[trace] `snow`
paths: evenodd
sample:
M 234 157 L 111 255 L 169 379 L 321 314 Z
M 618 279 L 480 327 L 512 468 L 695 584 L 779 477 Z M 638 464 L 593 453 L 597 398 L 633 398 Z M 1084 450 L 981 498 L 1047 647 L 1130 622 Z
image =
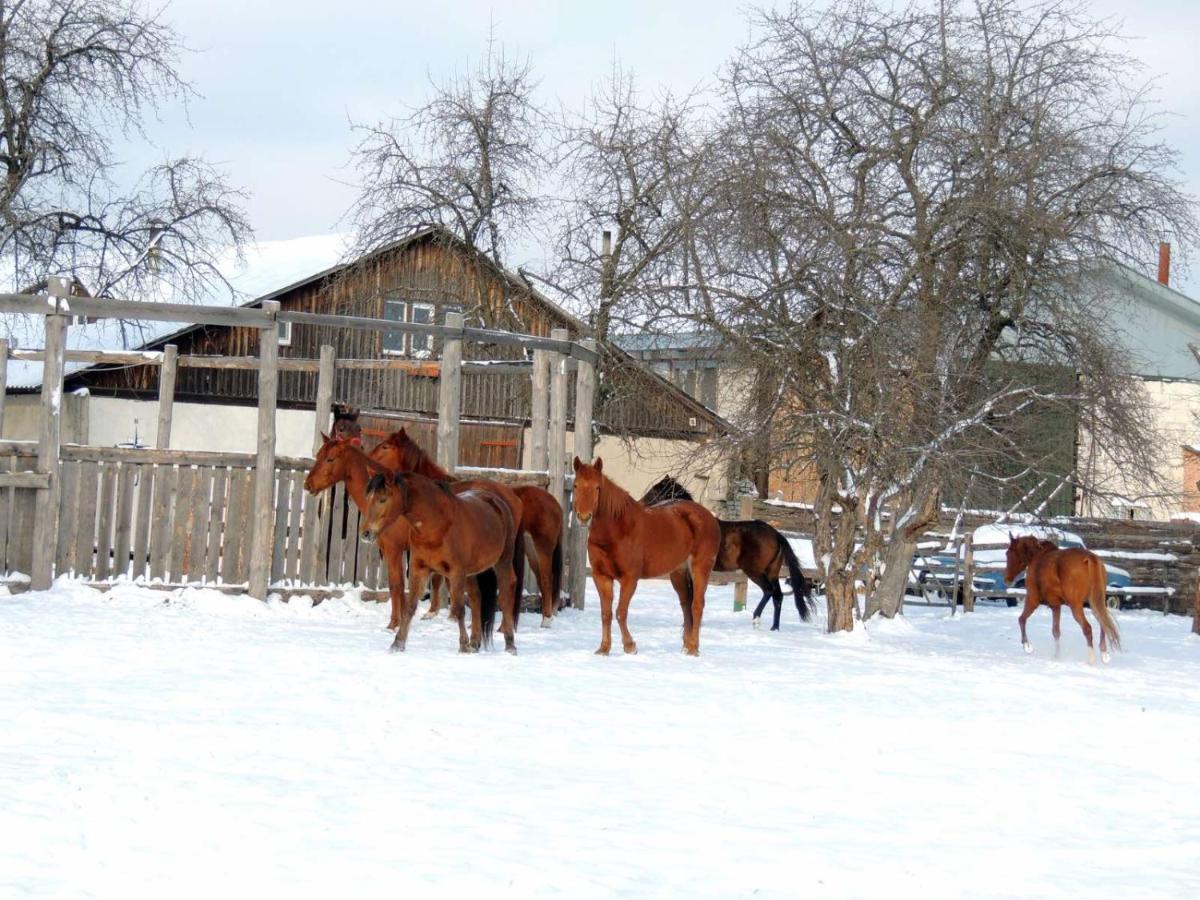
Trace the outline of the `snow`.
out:
M 353 599 L 267 604 L 199 589 L 166 594 L 129 586 L 104 594 L 62 581 L 50 592 L 0 596 L 0 895 L 7 897 L 465 896 L 465 890 L 520 897 L 1195 896 L 1200 892 L 1200 771 L 1186 755 L 1200 740 L 1200 645 L 1185 619 L 1148 612 L 1118 613 L 1127 649 L 1108 666 L 1088 667 L 1079 630 L 1064 620 L 1061 658 L 1054 657 L 1047 613 L 1029 625 L 1035 654 L 1020 652 L 1015 609 L 998 606 L 948 619 L 945 610 L 911 608 L 905 618 L 830 637 L 787 612 L 781 633 L 751 630 L 749 612 L 731 612 L 731 587 L 711 590 L 699 660 L 679 654 L 679 607 L 663 581 L 642 584 L 629 615 L 640 655 L 597 658 L 598 608 L 564 612 L 548 631 L 526 616 L 518 636 L 521 655 L 459 656 L 447 621 L 417 622 L 406 655 L 389 655 L 385 607 Z
M 1094 550 L 1093 552 L 1098 556 L 1106 558 L 1169 562 L 1177 562 L 1179 558 L 1175 554 L 1169 553 L 1138 551 L 1114 550 Z

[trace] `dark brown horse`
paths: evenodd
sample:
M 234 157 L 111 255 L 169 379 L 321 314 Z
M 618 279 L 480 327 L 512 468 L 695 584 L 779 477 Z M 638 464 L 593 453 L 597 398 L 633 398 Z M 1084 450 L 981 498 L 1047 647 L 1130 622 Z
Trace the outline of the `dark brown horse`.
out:
M 1092 627 L 1085 617 L 1083 607 L 1086 602 L 1101 625 L 1100 648 L 1103 661 L 1109 662 L 1108 641 L 1116 649 L 1120 649 L 1120 635 L 1106 603 L 1107 582 L 1104 564 L 1094 553 L 1079 547 L 1060 549 L 1052 542 L 1031 536 L 1014 537 L 1010 534 L 1010 543 L 1006 553 L 1005 581 L 1011 584 L 1021 572 L 1027 570 L 1025 606 L 1019 618 L 1022 645 L 1028 654 L 1034 651 L 1026 636 L 1026 622 L 1038 605 L 1045 604 L 1051 608 L 1053 619 L 1052 631 L 1057 647 L 1060 636 L 1060 614 L 1063 603 L 1069 606 L 1087 641 L 1089 663 L 1095 664 Z
M 364 540 L 373 541 L 399 518 L 408 519 L 410 556 L 407 596 L 392 650 L 404 651 L 410 624 L 426 581 L 434 571 L 445 577 L 449 585 L 451 612 L 459 627 L 459 652 L 468 652 L 489 645 L 495 609 L 494 598 L 489 612 L 487 595 L 472 594 L 472 628 L 469 642 L 464 622 L 465 598 L 468 577 L 489 570 L 496 571 L 502 614 L 502 626 L 507 652 L 515 653 L 514 615 L 516 574 L 514 561 L 519 534 L 511 509 L 496 493 L 485 489 L 466 489 L 454 493 L 448 485 L 411 472 L 373 476 L 366 489 L 370 501 L 360 531 Z M 388 566 L 401 565 L 400 559 L 388 558 Z
M 628 609 L 639 579 L 669 575 L 683 611 L 683 651 L 697 656 L 706 589 L 720 545 L 720 529 L 715 517 L 707 509 L 691 501 L 675 501 L 646 508 L 603 474 L 603 459 L 597 458 L 594 464 L 585 464 L 575 457 L 574 511 L 582 524 L 589 525 L 588 550 L 594 581 L 601 599 L 602 639 L 596 654 L 606 655 L 610 652 L 614 581 L 619 583 L 620 595 L 616 614 L 625 653 L 636 653 L 636 645 L 627 626 Z
M 511 491 L 520 501 L 520 526 L 526 538 L 526 547 L 533 559 L 542 601 L 542 627 L 550 627 L 553 615 L 559 610 L 563 563 L 562 533 L 563 517 L 561 505 L 551 494 L 538 486 L 512 486 Z M 451 475 L 435 463 L 423 449 L 401 429 L 374 448 L 370 458 L 394 472 L 416 472 L 434 480 L 462 484 L 462 480 Z M 431 605 L 427 616 L 436 616 L 441 601 L 436 577 L 431 592 Z
M 779 577 L 782 567 L 786 564 L 795 604 L 802 621 L 809 621 L 813 608 L 810 583 L 803 573 L 794 551 L 787 539 L 771 525 L 759 520 L 734 521 L 718 520 L 721 531 L 721 546 L 713 571 L 726 572 L 742 570 L 751 581 L 763 591 L 763 596 L 754 611 L 752 620 L 755 628 L 759 627 L 762 613 L 767 603 L 773 600 L 774 608 L 772 631 L 779 630 L 783 595 Z M 693 500 L 692 494 L 670 475 L 666 475 L 647 490 L 641 501 L 646 507 L 672 500 Z

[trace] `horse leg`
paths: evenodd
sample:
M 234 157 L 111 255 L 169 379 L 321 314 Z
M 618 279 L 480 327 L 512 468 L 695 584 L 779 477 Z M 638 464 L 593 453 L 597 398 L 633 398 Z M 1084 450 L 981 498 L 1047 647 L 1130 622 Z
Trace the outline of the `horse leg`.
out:
M 1103 622 L 1099 622 L 1100 634 L 1100 642 L 1101 662 L 1108 664 L 1111 660 L 1111 656 L 1108 650 L 1107 641 L 1107 633 L 1104 627 Z
M 1024 609 L 1019 618 L 1019 623 L 1022 647 L 1028 653 L 1033 653 L 1033 647 L 1027 638 L 1026 627 L 1027 620 L 1040 604 L 1039 600 L 1027 587 L 1027 591 Z
M 637 646 L 627 626 L 627 616 L 630 604 L 637 585 L 637 578 L 629 574 L 620 583 L 620 593 L 616 616 L 622 635 L 623 648 L 625 653 L 632 654 L 637 652 Z
M 521 585 L 517 584 L 514 570 L 511 561 L 501 561 L 496 568 L 498 591 L 498 596 L 502 617 L 501 631 L 505 639 L 505 650 L 509 653 L 516 655 L 515 638 L 516 604 L 520 603 L 520 591 Z
M 390 601 L 390 614 L 388 629 L 394 631 L 399 627 L 404 608 L 406 604 L 405 581 L 405 573 L 402 567 L 397 567 L 399 571 L 394 571 L 391 565 L 387 563 L 387 572 Z
M 611 647 L 611 627 L 613 612 L 613 578 L 593 572 L 593 580 L 596 586 L 601 602 L 602 635 L 600 645 L 596 651 L 596 655 L 608 655 Z
M 465 582 L 465 589 L 467 593 L 467 602 L 472 612 L 472 620 L 470 630 L 470 639 L 472 646 L 478 649 L 482 646 L 482 625 L 481 621 L 482 609 L 482 602 L 477 580 L 473 577 L 466 577 Z
M 1060 628 L 1061 610 L 1061 604 L 1051 607 L 1052 615 L 1052 634 L 1055 641 L 1055 659 L 1059 658 L 1060 654 L 1060 640 L 1061 632 Z
M 552 551 L 544 552 L 532 537 L 526 535 L 527 559 L 532 558 L 536 572 L 536 576 L 542 603 L 542 615 L 541 628 L 550 628 L 556 611 L 554 607 L 552 565 Z
M 670 581 L 677 594 L 683 615 L 683 639 L 685 643 L 692 627 L 692 616 L 691 599 L 688 573 L 681 569 L 670 573 Z M 765 598 L 759 608 L 766 604 Z
M 417 602 L 428 576 L 428 569 L 415 562 L 411 562 L 408 575 L 409 579 L 407 598 L 403 602 L 395 638 L 391 650 L 395 652 L 405 651 L 407 638 L 411 623 L 416 611 Z
M 699 656 L 699 640 L 707 586 L 712 564 L 704 567 L 693 558 L 691 565 L 692 587 L 692 627 L 690 635 L 690 646 L 685 646 L 685 651 L 688 655 Z
M 761 615 L 768 602 L 773 599 L 773 592 L 768 581 L 760 575 L 754 575 L 747 573 L 747 578 L 763 591 L 763 595 L 754 611 L 752 619 L 752 624 L 755 629 L 759 628 L 761 623 Z M 773 630 L 778 630 L 778 614 L 775 619 L 775 627 Z
M 430 582 L 430 604 L 429 608 L 423 616 L 424 619 L 430 619 L 437 618 L 440 611 L 441 601 L 441 590 L 444 580 L 441 575 L 437 573 L 433 573 Z
M 1080 626 L 1085 637 L 1088 647 L 1088 657 L 1089 665 L 1095 665 L 1096 660 L 1093 645 L 1093 634 L 1091 625 L 1087 620 L 1084 614 L 1083 607 L 1081 602 L 1074 602 L 1070 604 L 1072 613 L 1075 619 Z
M 459 632 L 459 647 L 460 653 L 476 652 L 477 648 L 469 641 L 465 621 L 465 587 L 463 575 L 457 572 L 452 572 L 448 580 L 450 607 L 450 613 L 457 623 Z M 476 623 L 478 620 L 477 611 L 473 609 Z M 472 628 L 474 631 L 474 622 Z

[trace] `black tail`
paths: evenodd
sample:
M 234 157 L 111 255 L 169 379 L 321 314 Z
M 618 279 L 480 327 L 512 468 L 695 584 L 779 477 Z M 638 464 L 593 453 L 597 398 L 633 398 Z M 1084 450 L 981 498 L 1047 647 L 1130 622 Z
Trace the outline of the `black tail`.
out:
M 525 533 L 523 528 L 518 528 L 515 539 L 514 551 L 512 560 L 515 579 L 515 603 L 513 613 L 513 627 L 515 632 L 517 627 L 525 592 L 525 570 L 526 566 Z
M 478 573 L 475 577 L 480 596 L 482 643 L 484 648 L 491 648 L 496 616 L 498 606 L 498 582 L 496 574 L 491 568 Z
M 802 621 L 809 621 L 813 611 L 813 601 L 811 595 L 811 585 L 803 573 L 794 551 L 789 541 L 775 529 L 775 533 L 789 571 L 788 581 L 792 588 L 796 607 Z
M 552 558 L 552 609 L 557 612 L 559 608 L 562 585 L 563 565 L 563 542 L 564 536 L 561 532 L 559 538 L 554 548 Z

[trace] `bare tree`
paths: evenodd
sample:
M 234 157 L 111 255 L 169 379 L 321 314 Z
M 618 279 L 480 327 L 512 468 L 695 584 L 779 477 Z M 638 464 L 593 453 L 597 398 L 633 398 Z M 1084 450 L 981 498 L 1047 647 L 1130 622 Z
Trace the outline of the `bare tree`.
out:
M 816 553 L 829 600 L 829 630 L 852 629 L 859 582 L 868 594 L 868 613 L 898 611 L 917 537 L 938 514 L 941 493 L 966 470 L 976 481 L 1044 473 L 1047 456 L 1019 440 L 1019 424 L 1032 413 L 1086 415 L 1107 448 L 1150 476 L 1144 419 L 1104 321 L 1104 266 L 1148 257 L 1164 235 L 1190 245 L 1197 234 L 1191 203 L 1176 181 L 1176 153 L 1157 141 L 1147 95 L 1136 88 L 1136 64 L 1115 47 L 1111 27 L 1088 17 L 1082 3 L 1025 4 L 994 0 L 895 7 L 856 0 L 819 12 L 800 6 L 758 15 L 759 39 L 736 56 L 724 76 L 728 115 L 703 148 L 702 164 L 678 169 L 704 177 L 675 180 L 675 204 L 686 216 L 691 269 L 662 315 L 716 332 L 748 366 L 769 374 L 778 387 L 774 415 L 765 421 L 751 408 L 740 423 L 747 437 L 769 432 L 774 455 L 811 462 L 818 476 Z M 1007 472 L 996 471 L 998 455 L 1011 462 Z
M 167 102 L 185 102 L 192 91 L 175 68 L 182 45 L 178 35 L 155 14 L 143 14 L 137 4 L 111 0 L 47 0 L 0 4 L 0 204 L 0 257 L 18 290 L 58 272 L 71 272 L 97 296 L 117 294 L 134 299 L 165 290 L 176 300 L 195 300 L 226 284 L 217 265 L 221 252 L 238 251 L 251 233 L 241 208 L 243 196 L 228 185 L 224 175 L 200 159 L 184 158 L 165 161 L 146 172 L 128 189 L 113 153 L 113 137 L 120 134 L 140 135 L 144 115 Z
M 368 126 L 356 126 L 362 137 L 352 156 L 360 174 L 360 194 L 350 214 L 358 233 L 356 252 L 364 253 L 384 247 L 429 227 L 437 227 L 483 253 L 499 266 L 510 243 L 526 231 L 539 206 L 538 178 L 544 174 L 547 119 L 535 96 L 536 83 L 529 60 L 513 60 L 490 37 L 485 56 L 478 66 L 433 86 L 430 100 L 406 116 Z

